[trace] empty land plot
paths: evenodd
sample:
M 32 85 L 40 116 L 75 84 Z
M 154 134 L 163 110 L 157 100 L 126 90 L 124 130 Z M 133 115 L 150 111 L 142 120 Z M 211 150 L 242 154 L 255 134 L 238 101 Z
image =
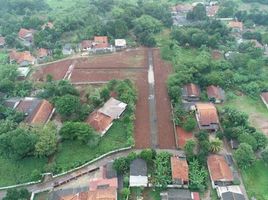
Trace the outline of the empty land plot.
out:
M 158 140 L 159 148 L 166 149 L 175 149 L 176 145 L 173 125 L 171 111 L 171 106 L 169 96 L 167 90 L 166 82 L 170 73 L 172 72 L 172 68 L 171 65 L 165 62 L 161 59 L 160 52 L 157 48 L 153 51 L 154 65 L 155 84 L 156 102 L 157 112 L 158 134 Z
M 86 58 L 77 59 L 76 62 L 77 62 L 75 68 L 78 69 L 91 69 L 91 68 L 96 69 L 100 69 L 121 68 L 142 68 L 147 65 L 146 64 L 146 50 L 145 48 L 142 48 L 138 49 L 131 49 L 127 51 L 124 51 L 117 53 L 100 55 L 90 56 Z
M 43 81 L 46 79 L 47 75 L 51 75 L 52 76 L 54 80 L 59 80 L 63 79 L 65 75 L 68 70 L 69 66 L 75 61 L 70 59 L 69 60 L 65 60 L 42 66 L 34 72 L 32 76 L 33 80 L 38 81 Z

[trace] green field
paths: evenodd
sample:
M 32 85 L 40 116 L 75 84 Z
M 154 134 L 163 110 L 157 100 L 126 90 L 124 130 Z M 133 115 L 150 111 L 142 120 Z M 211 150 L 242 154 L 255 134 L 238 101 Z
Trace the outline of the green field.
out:
M 66 141 L 61 144 L 58 152 L 55 156 L 55 160 L 60 171 L 65 171 L 81 165 L 88 161 L 89 161 L 106 153 L 113 150 L 125 147 L 127 146 L 127 138 L 125 130 L 122 121 L 117 121 L 105 135 L 101 140 L 98 146 L 94 148 L 90 148 L 90 147 L 86 145 L 81 145 L 80 141 Z M 10 159 L 5 159 L 0 156 L 0 187 L 22 183 L 33 181 L 35 180 L 33 175 L 36 175 L 36 172 L 42 173 L 43 172 L 47 162 L 47 159 L 29 158 L 17 161 L 13 161 Z
M 25 182 L 34 181 L 33 172 L 34 171 L 38 172 L 42 172 L 46 162 L 47 162 L 46 159 L 27 158 L 19 161 L 15 161 L 1 157 L 0 158 L 0 187 L 16 184 L 25 183 Z
M 111 128 L 104 136 L 101 140 L 98 146 L 94 148 L 91 148 L 85 145 L 81 145 L 81 143 L 77 141 L 67 141 L 63 142 L 57 155 L 55 160 L 57 164 L 57 166 L 63 170 L 67 170 L 80 165 L 97 157 L 101 156 L 101 155 L 113 150 L 125 147 L 127 146 L 127 142 L 126 144 L 127 138 L 126 133 L 123 124 L 124 123 L 120 121 L 116 121 Z
M 44 192 L 43 192 L 35 194 L 34 199 L 35 200 L 47 200 L 49 197 L 49 193 L 50 192 L 46 191 Z
M 247 169 L 243 170 L 242 171 L 242 175 L 244 183 L 246 187 L 247 192 L 250 198 L 253 197 L 254 197 L 258 200 L 268 200 L 268 166 L 266 165 L 261 161 L 257 161 L 253 166 Z

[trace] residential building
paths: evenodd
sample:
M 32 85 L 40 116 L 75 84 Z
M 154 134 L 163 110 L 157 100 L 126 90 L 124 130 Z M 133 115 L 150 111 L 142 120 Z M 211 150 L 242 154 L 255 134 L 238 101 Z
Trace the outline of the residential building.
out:
M 196 118 L 198 123 L 199 129 L 204 130 L 208 130 L 215 131 L 219 129 L 219 120 L 216 107 L 211 103 L 196 103 Z
M 190 83 L 185 85 L 184 85 L 182 89 L 182 98 L 187 101 L 192 102 L 199 101 L 200 99 L 200 90 L 199 86 L 195 85 L 197 84 Z
M 18 67 L 17 69 L 19 73 L 18 78 L 18 79 L 23 80 L 27 77 L 30 71 L 30 67 Z
M 43 26 L 42 24 L 42 28 L 41 26 L 42 30 L 46 29 L 46 28 L 50 29 L 54 28 L 54 24 L 52 22 L 49 22 L 45 23 Z
M 138 158 L 134 160 L 133 160 L 130 165 L 130 176 L 129 183 L 130 187 L 147 187 L 148 183 L 147 168 L 147 164 L 145 160 Z
M 41 48 L 37 50 L 37 58 L 39 63 L 41 63 L 45 61 L 49 56 L 51 53 L 51 51 L 47 49 L 43 48 Z
M 217 5 L 208 5 L 210 6 L 206 6 L 206 12 L 208 17 L 215 17 L 218 12 L 219 8 L 219 6 Z
M 118 49 L 122 49 L 126 48 L 126 44 L 127 46 L 126 41 L 125 39 L 115 39 L 115 48 Z
M 3 48 L 5 45 L 6 44 L 5 39 L 4 37 L 0 36 L 0 48 Z
M 24 98 L 14 105 L 14 109 L 15 109 L 19 112 L 21 112 L 25 114 L 25 118 L 24 122 L 28 123 L 29 124 L 44 124 L 48 122 L 51 118 L 55 110 L 51 104 L 46 100 L 36 99 L 38 98 L 33 98 L 27 97 L 29 98 Z
M 189 169 L 188 164 L 185 157 L 183 158 L 182 158 L 178 156 L 172 156 L 171 159 L 171 163 L 172 179 L 173 185 L 179 186 L 182 187 L 186 187 L 187 189 L 189 182 Z
M 243 194 L 239 185 L 234 185 L 230 186 L 218 187 L 216 189 L 218 197 L 221 199 L 219 200 L 245 200 L 245 198 Z
M 264 46 L 258 41 L 254 39 L 250 40 L 250 41 L 254 46 L 256 48 L 264 49 Z
M 260 96 L 263 102 L 266 106 L 268 109 L 268 92 L 262 92 Z
M 29 51 L 19 52 L 13 51 L 9 53 L 9 55 L 10 63 L 14 63 L 15 62 L 21 67 L 29 66 L 30 65 L 34 65 L 36 60 L 31 54 Z
M 108 42 L 108 37 L 106 36 L 95 36 L 94 38 L 93 47 L 95 50 L 108 49 L 110 46 Z
M 193 6 L 190 4 L 179 4 L 177 5 L 172 7 L 171 10 L 172 17 L 173 21 L 173 25 L 178 26 L 182 26 L 187 24 L 188 22 L 186 18 L 188 12 L 193 10 Z
M 200 200 L 200 197 L 198 192 L 190 192 L 189 190 L 185 189 L 168 189 L 167 191 L 163 192 L 160 194 L 161 198 L 161 200 Z
M 213 154 L 213 155 L 208 156 L 207 163 L 211 181 L 212 183 L 212 187 L 215 188 L 219 186 L 228 186 L 233 184 L 233 181 L 234 179 L 232 171 L 227 162 L 224 156 L 220 155 Z
M 217 86 L 211 85 L 207 87 L 207 95 L 210 101 L 214 103 L 222 103 L 225 99 L 225 94 L 224 90 L 221 87 Z
M 31 29 L 30 30 L 23 28 L 21 28 L 18 34 L 18 37 L 23 45 L 28 47 L 32 45 L 33 43 L 34 36 L 35 30 Z
M 232 30 L 234 32 L 239 32 L 237 33 L 243 32 L 243 23 L 238 21 L 230 21 L 228 25 Z
M 68 43 L 64 45 L 62 51 L 63 55 L 69 55 L 73 54 L 74 50 L 72 49 L 72 45 Z
M 93 42 L 90 40 L 83 40 L 80 45 L 80 50 L 83 51 L 90 51 L 93 46 Z
M 127 106 L 128 105 L 124 103 L 115 99 L 116 98 L 111 97 L 102 107 L 90 114 L 86 121 L 89 124 L 98 132 L 103 136 L 109 129 L 112 125 L 113 124 L 113 120 L 118 119 L 119 119 L 122 114 L 125 110 Z
M 86 122 L 98 132 L 99 132 L 102 137 L 109 129 L 113 124 L 113 119 L 110 117 L 100 112 L 96 111 L 89 115 L 89 116 L 86 121 Z

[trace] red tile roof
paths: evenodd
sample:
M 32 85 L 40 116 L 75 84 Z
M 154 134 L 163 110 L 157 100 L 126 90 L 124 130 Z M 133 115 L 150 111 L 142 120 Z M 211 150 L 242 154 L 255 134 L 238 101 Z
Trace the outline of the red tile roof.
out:
M 91 48 L 92 44 L 92 41 L 90 40 L 83 40 L 81 43 L 82 50 L 83 49 Z
M 41 48 L 39 50 L 38 48 L 38 53 L 37 53 L 39 58 L 45 57 L 48 56 L 49 52 L 47 49 Z
M 193 6 L 190 4 L 179 4 L 175 6 L 173 8 L 172 6 L 172 11 L 181 12 L 188 12 L 192 10 L 193 10 Z
M 177 144 L 180 149 L 183 149 L 188 139 L 189 140 L 194 138 L 194 137 L 193 133 L 187 132 L 182 128 L 178 126 L 176 126 L 176 131 L 177 137 L 178 139 Z
M 200 197 L 198 192 L 194 192 L 192 193 L 193 195 L 193 200 L 200 200 Z
M 108 38 L 107 36 L 95 36 L 94 38 L 95 48 L 107 48 L 109 47 Z
M 46 24 L 42 25 L 42 29 L 44 30 L 46 28 L 52 29 L 54 26 L 55 25 L 51 22 L 47 22 Z
M 22 28 L 21 28 L 18 34 L 19 38 L 25 38 L 27 35 L 32 34 L 33 34 L 34 30 L 30 30 Z
M 199 120 L 199 124 L 203 126 L 209 125 L 212 124 L 219 124 L 219 121 L 216 107 L 211 103 L 196 103 L 197 115 Z
M 213 59 L 215 60 L 219 60 L 223 58 L 223 53 L 221 51 L 217 50 L 213 50 L 211 54 Z
M 86 121 L 87 123 L 93 127 L 96 131 L 101 133 L 107 129 L 112 123 L 113 119 L 110 117 L 103 114 L 99 112 L 96 111 L 94 112 L 90 115 Z
M 173 181 L 180 180 L 183 182 L 186 181 L 188 182 L 189 180 L 189 168 L 186 159 L 180 159 L 179 157 L 173 156 L 171 158 L 171 163 L 172 177 Z
M 200 92 L 199 88 L 196 84 L 190 83 L 184 86 L 187 92 L 187 96 L 198 96 L 196 97 L 200 96 Z
M 216 15 L 219 9 L 219 6 L 218 5 L 214 5 L 212 6 L 208 6 L 206 10 L 207 14 L 207 16 L 212 17 Z
M 207 161 L 208 167 L 210 174 L 212 180 L 215 181 L 233 181 L 233 176 L 232 172 L 225 159 L 224 156 L 214 154 L 209 156 Z
M 221 100 L 225 99 L 224 98 L 222 95 L 221 88 L 218 86 L 211 85 L 207 87 L 207 94 L 209 98 L 213 98 Z
M 228 25 L 229 25 L 230 28 L 237 28 L 241 30 L 242 32 L 243 28 L 243 23 L 238 21 L 230 21 Z
M 13 51 L 9 53 L 10 60 L 14 60 L 15 61 L 19 64 L 24 61 L 33 62 L 35 59 L 31 54 L 29 51 L 19 52 Z
M 40 105 L 34 116 L 32 118 L 30 123 L 33 124 L 43 124 L 47 122 L 48 121 L 51 114 L 53 110 L 53 108 L 52 104 L 50 104 L 47 100 L 43 100 Z

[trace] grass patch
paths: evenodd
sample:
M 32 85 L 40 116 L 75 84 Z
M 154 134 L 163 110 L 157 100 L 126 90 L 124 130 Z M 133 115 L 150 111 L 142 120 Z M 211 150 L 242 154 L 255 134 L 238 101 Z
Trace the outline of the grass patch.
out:
M 4 64 L 8 63 L 8 55 L 6 53 L 0 52 L 0 64 Z
M 43 192 L 35 194 L 34 199 L 35 200 L 45 200 L 49 199 L 49 193 L 50 192 L 46 191 L 44 192 Z
M 247 192 L 250 198 L 253 197 L 254 197 L 257 199 L 268 200 L 268 192 L 267 194 L 268 188 L 268 166 L 263 163 L 265 162 L 258 160 L 260 161 L 255 162 L 255 164 L 251 167 L 247 169 L 242 170 L 242 175 L 244 183 L 246 187 Z
M 41 173 L 47 161 L 46 159 L 36 158 L 33 157 L 24 159 L 23 160 L 15 161 L 1 157 L 0 158 L 0 187 L 17 184 L 33 181 L 35 181 L 33 176 L 32 178 L 32 172 L 37 170 L 37 171 Z
M 97 157 L 101 156 L 101 155 L 113 150 L 125 147 L 127 146 L 126 139 L 127 141 L 127 136 L 124 125 L 122 121 L 116 121 L 107 133 L 102 137 L 100 142 L 97 147 L 92 148 L 86 145 L 81 145 L 80 141 L 64 141 L 61 145 L 58 153 L 57 153 L 55 161 L 56 161 L 57 165 L 61 170 L 65 171 L 78 166 Z

